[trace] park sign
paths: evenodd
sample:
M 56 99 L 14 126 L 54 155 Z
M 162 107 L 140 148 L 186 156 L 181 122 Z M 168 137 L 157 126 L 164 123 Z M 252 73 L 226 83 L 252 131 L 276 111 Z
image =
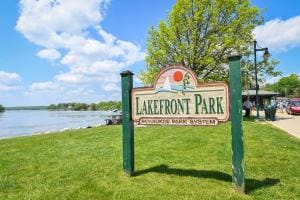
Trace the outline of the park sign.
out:
M 184 66 L 169 66 L 160 72 L 151 88 L 133 88 L 133 72 L 124 70 L 121 74 L 122 98 L 122 121 L 123 167 L 125 174 L 129 176 L 133 176 L 135 167 L 134 138 L 134 123 L 145 124 L 178 125 L 216 125 L 220 122 L 227 121 L 230 113 L 232 158 L 232 181 L 234 186 L 237 191 L 245 192 L 244 163 L 243 131 L 242 124 L 242 95 L 241 72 L 241 56 L 237 55 L 228 56 L 229 68 L 229 87 L 224 83 L 214 83 L 198 84 L 197 78 L 193 72 Z M 228 87 L 230 90 L 230 100 L 229 95 Z
M 134 88 L 131 93 L 132 111 L 132 119 L 139 124 L 150 124 L 173 125 L 216 125 L 229 119 L 229 101 L 228 86 L 222 82 L 199 84 L 198 83 L 196 75 L 188 68 L 181 65 L 169 65 L 159 73 L 154 83 L 153 87 Z

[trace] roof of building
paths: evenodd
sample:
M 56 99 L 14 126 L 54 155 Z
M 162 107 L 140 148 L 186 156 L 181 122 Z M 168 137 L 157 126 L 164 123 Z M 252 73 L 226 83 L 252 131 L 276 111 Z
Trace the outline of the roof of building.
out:
M 261 96 L 276 96 L 280 94 L 276 92 L 274 92 L 266 91 L 262 90 L 258 90 L 258 95 Z M 243 90 L 242 92 L 242 96 L 249 96 L 247 95 L 251 96 L 255 96 L 256 94 L 256 90 Z

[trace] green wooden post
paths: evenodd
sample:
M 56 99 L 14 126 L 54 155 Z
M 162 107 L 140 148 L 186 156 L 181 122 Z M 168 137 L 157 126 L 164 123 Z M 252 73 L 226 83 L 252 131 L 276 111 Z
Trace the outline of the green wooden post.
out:
M 229 75 L 230 83 L 230 109 L 231 123 L 232 145 L 232 178 L 235 189 L 241 192 L 245 192 L 244 169 L 244 155 L 243 140 L 242 117 L 242 96 L 241 73 L 241 56 L 232 56 L 228 58 L 230 71 Z
M 123 142 L 123 168 L 126 175 L 131 176 L 133 175 L 134 171 L 134 127 L 131 114 L 132 109 L 131 100 L 131 91 L 133 87 L 133 73 L 129 71 L 125 71 L 121 73 L 122 95 L 122 120 Z

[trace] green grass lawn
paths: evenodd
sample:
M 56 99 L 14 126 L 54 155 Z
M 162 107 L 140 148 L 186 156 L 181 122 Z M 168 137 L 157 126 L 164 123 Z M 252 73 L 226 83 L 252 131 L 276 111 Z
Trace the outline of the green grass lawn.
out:
M 135 128 L 135 160 L 136 172 L 134 177 L 126 177 L 122 171 L 121 126 L 115 126 L 69 131 L 44 135 L 13 138 L 0 140 L 0 199 L 115 199 L 236 199 L 300 199 L 300 140 L 292 137 L 278 129 L 262 123 L 247 121 L 244 124 L 246 194 L 237 193 L 232 189 L 231 174 L 231 146 L 230 123 L 222 124 L 216 127 L 170 127 L 152 126 Z

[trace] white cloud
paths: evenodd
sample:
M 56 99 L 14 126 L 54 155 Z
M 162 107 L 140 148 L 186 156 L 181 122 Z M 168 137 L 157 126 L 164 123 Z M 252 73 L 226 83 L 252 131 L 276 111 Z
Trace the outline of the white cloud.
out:
M 3 71 L 0 71 L 0 82 L 4 84 L 12 84 L 18 82 L 22 81 L 21 80 L 21 78 L 18 74 L 14 73 L 11 73 Z
M 20 89 L 20 86 L 12 85 L 7 85 L 0 83 L 0 91 L 9 91 L 16 90 Z
M 61 57 L 61 55 L 57 50 L 53 49 L 44 49 L 40 51 L 37 54 L 37 56 L 40 56 L 38 57 L 43 58 L 51 60 L 55 60 Z
M 67 83 L 76 84 L 87 82 L 88 82 L 88 81 L 87 77 L 84 76 L 80 74 L 73 73 L 71 72 L 72 73 L 68 73 L 60 74 L 55 76 L 55 81 Z
M 110 83 L 102 86 L 104 90 L 108 92 L 115 91 L 120 91 L 120 87 L 117 86 L 117 85 L 113 83 Z
M 103 13 L 110 0 L 48 0 L 39 1 L 33 0 L 20 0 L 20 16 L 17 23 L 16 29 L 24 35 L 31 42 L 45 48 L 37 54 L 39 57 L 52 60 L 56 60 L 62 64 L 67 66 L 69 70 L 63 73 L 57 74 L 51 82 L 63 86 L 63 84 L 89 84 L 93 86 L 101 83 L 101 88 L 105 91 L 111 91 L 120 80 L 120 71 L 139 61 L 144 59 L 145 54 L 139 46 L 128 41 L 124 41 L 117 38 L 103 29 L 100 24 L 103 19 Z M 94 30 L 99 35 L 92 34 L 89 30 Z M 64 56 L 61 57 L 60 50 L 64 50 Z
M 96 92 L 92 89 L 88 89 L 81 87 L 82 88 L 71 89 L 66 92 L 68 95 L 88 95 L 93 94 Z
M 105 60 L 101 61 L 97 61 L 92 64 L 89 68 L 89 71 L 84 72 L 87 74 L 91 73 L 92 74 L 108 74 L 106 75 L 113 74 L 119 72 L 124 65 L 122 64 L 124 63 L 119 63 L 115 61 L 109 60 Z
M 60 84 L 55 83 L 51 81 L 46 81 L 48 82 L 40 82 L 32 83 L 29 89 L 31 92 L 44 91 L 48 91 L 61 89 L 59 85 Z
M 261 46 L 266 46 L 270 48 L 271 50 L 276 52 L 285 51 L 291 48 L 295 47 L 300 46 L 300 16 L 296 16 L 286 20 L 276 19 L 269 21 L 263 25 L 259 26 L 254 29 L 254 34 L 256 39 L 260 45 Z
M 98 25 L 103 18 L 103 14 L 99 10 L 103 9 L 109 1 L 105 0 L 88 0 L 90 1 L 82 0 L 44 0 L 40 1 L 32 0 L 21 0 L 20 3 L 21 11 L 21 15 L 18 20 L 16 28 L 29 40 L 35 44 L 54 48 L 59 46 L 63 47 L 65 42 L 61 39 L 68 38 L 68 35 L 77 35 L 82 33 L 87 27 Z
M 21 77 L 17 74 L 15 73 L 11 73 L 3 71 L 0 71 L 0 91 L 5 91 L 16 90 L 20 88 Z

